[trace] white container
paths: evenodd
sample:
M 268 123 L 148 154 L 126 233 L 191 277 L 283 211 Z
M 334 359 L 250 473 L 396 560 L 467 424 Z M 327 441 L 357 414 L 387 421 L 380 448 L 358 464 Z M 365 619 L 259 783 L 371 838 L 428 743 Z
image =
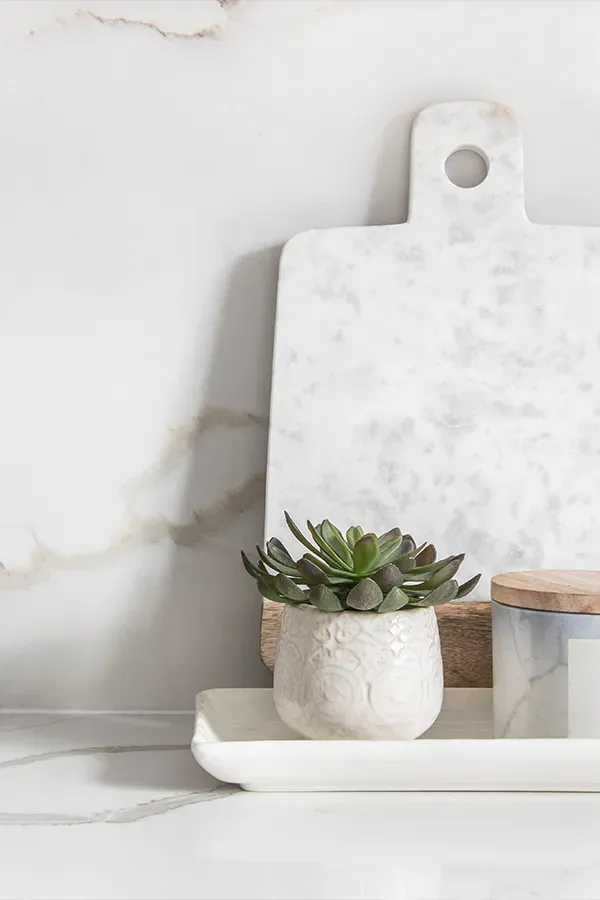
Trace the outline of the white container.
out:
M 596 739 L 556 740 L 492 740 L 492 693 L 491 689 L 446 689 L 442 711 L 432 728 L 417 741 L 311 741 L 302 739 L 282 723 L 275 710 L 271 689 L 216 689 L 198 694 L 195 732 L 191 749 L 199 765 L 220 781 L 234 783 L 251 791 L 600 791 L 600 755 Z
M 403 610 L 389 613 L 348 612 L 326 613 L 307 605 L 295 606 L 287 604 L 283 614 L 274 670 L 274 704 L 283 722 L 303 736 L 316 739 L 361 740 L 412 740 L 427 730 L 439 715 L 443 699 L 443 669 L 436 614 L 433 608 Z
M 510 573 L 492 578 L 492 611 L 494 690 L 494 733 L 497 738 L 561 738 L 597 734 L 598 723 L 592 695 L 599 690 L 595 680 L 585 685 L 595 645 L 589 646 L 590 639 L 600 640 L 600 572 L 547 571 Z

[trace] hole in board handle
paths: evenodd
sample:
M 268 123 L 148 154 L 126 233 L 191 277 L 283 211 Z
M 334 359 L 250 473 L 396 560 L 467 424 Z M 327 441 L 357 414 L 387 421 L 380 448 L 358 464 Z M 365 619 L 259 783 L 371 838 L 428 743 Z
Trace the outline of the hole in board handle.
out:
M 453 184 L 461 188 L 468 189 L 478 186 L 486 179 L 489 169 L 488 161 L 482 150 L 472 147 L 460 147 L 450 154 L 445 161 L 445 171 L 448 178 Z

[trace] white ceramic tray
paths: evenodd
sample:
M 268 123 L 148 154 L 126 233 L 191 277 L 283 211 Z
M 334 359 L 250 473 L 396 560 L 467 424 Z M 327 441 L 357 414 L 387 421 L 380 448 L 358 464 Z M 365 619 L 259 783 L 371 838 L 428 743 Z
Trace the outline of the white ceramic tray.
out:
M 216 778 L 252 791 L 600 791 L 600 742 L 596 739 L 558 739 L 494 740 L 492 736 L 492 691 L 487 689 L 446 689 L 442 713 L 432 728 L 417 741 L 311 741 L 302 739 L 283 724 L 276 714 L 270 689 L 214 689 L 197 694 L 195 731 L 191 749 L 198 763 Z

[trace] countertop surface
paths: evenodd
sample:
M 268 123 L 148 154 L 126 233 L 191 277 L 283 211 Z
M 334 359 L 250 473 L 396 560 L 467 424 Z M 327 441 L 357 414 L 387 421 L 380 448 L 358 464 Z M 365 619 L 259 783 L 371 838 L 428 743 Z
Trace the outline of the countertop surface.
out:
M 188 714 L 26 714 L 0 713 L 0 898 L 40 900 L 164 900 L 251 898 L 291 900 L 377 898 L 400 900 L 468 900 L 544 898 L 551 900 L 584 900 L 600 898 L 600 795 L 426 794 L 250 794 L 214 781 L 198 767 L 188 749 L 194 719 Z

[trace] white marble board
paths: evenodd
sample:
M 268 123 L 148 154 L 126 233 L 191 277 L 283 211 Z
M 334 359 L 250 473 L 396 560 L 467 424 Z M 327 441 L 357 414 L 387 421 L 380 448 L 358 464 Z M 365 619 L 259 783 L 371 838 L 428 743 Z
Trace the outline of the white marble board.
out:
M 344 527 L 356 523 L 380 532 L 396 524 L 419 540 L 432 539 L 443 554 L 466 551 L 465 578 L 480 570 L 485 576 L 473 598 L 487 598 L 489 576 L 496 572 L 527 568 L 597 568 L 600 515 L 600 364 L 600 228 L 535 225 L 525 215 L 521 135 L 513 112 L 498 103 L 471 101 L 432 105 L 417 115 L 412 132 L 409 218 L 405 224 L 308 231 L 293 237 L 284 248 L 280 268 L 269 446 L 266 533 L 284 535 L 283 508 L 299 520 L 329 517 Z M 478 149 L 490 166 L 485 180 L 475 188 L 459 188 L 446 177 L 445 160 L 455 149 Z

